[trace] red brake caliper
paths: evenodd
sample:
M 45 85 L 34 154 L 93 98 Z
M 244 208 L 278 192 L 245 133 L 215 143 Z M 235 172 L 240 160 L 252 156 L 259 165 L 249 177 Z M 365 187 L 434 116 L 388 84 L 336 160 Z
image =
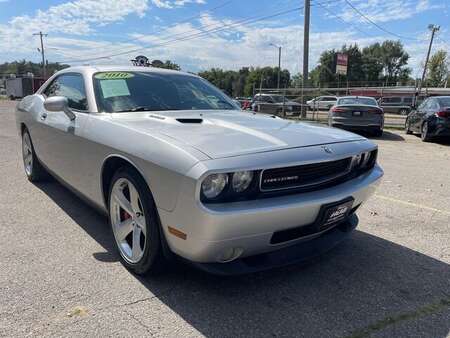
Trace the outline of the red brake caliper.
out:
M 132 215 L 130 215 L 123 209 L 122 208 L 120 213 L 121 215 L 121 220 L 122 222 L 132 217 L 130 216 Z

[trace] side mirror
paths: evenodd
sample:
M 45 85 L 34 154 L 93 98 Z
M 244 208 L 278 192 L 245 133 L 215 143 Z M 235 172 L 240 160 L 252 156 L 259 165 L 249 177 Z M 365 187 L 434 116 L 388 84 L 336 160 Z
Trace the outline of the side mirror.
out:
M 72 122 L 76 117 L 76 116 L 69 107 L 68 104 L 68 100 L 66 97 L 60 96 L 54 96 L 46 99 L 45 99 L 44 103 L 44 107 L 47 111 L 54 112 L 58 112 L 63 111 L 69 118 Z

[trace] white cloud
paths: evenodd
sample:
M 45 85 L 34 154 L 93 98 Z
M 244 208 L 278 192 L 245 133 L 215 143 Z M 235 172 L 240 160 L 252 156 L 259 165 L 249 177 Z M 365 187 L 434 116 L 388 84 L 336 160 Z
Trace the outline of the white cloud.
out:
M 85 37 L 81 35 L 77 38 L 50 34 L 46 40 L 48 46 L 47 53 L 49 61 L 64 61 L 102 56 L 140 48 L 146 45 L 148 48 L 120 56 L 93 61 L 90 63 L 110 63 L 129 64 L 129 60 L 139 54 L 147 55 L 151 59 L 171 60 L 181 65 L 184 70 L 194 71 L 216 67 L 228 69 L 238 69 L 244 66 L 275 66 L 278 61 L 278 52 L 271 44 L 282 46 L 282 66 L 297 74 L 301 67 L 303 29 L 301 25 L 276 22 L 259 22 L 254 25 L 232 25 L 238 22 L 230 19 L 219 19 L 209 14 L 202 14 L 196 22 L 187 22 L 169 27 L 164 33 L 159 32 L 153 35 L 129 34 L 134 40 L 124 43 L 101 41 L 98 36 L 92 42 L 92 33 Z M 110 13 L 102 14 L 104 1 L 98 0 L 94 11 L 82 17 L 83 7 L 79 5 L 91 1 L 79 0 L 68 4 L 79 4 L 71 8 L 63 19 L 70 23 L 70 32 L 75 29 L 90 31 L 97 24 L 122 20 L 128 14 L 144 15 L 146 6 L 141 8 L 143 1 L 139 0 L 140 6 L 136 2 L 126 14 L 113 7 L 110 8 Z M 362 37 L 349 26 L 346 30 L 333 30 L 326 32 L 312 32 L 310 38 L 310 68 L 314 67 L 323 51 L 332 48 L 339 48 L 344 44 L 356 43 L 361 47 L 388 39 L 385 34 L 367 38 Z M 31 34 L 39 30 L 48 31 L 36 22 L 41 14 L 37 13 L 34 17 L 30 17 L 30 23 L 20 31 L 15 18 L 7 25 L 0 26 L 0 44 L 13 55 L 38 55 L 35 50 L 37 43 L 29 43 Z M 411 56 L 410 66 L 417 69 L 425 52 L 425 43 L 407 43 L 405 47 Z M 54 18 L 60 9 L 58 5 L 56 9 L 50 9 L 45 12 Z M 63 25 L 54 28 L 56 32 L 63 33 L 68 28 Z M 204 32 L 219 27 L 228 28 L 219 32 Z M 116 1 L 117 5 L 125 2 L 129 8 L 132 1 Z M 186 36 L 198 38 L 182 40 Z M 104 14 L 108 19 L 104 22 Z M 436 43 L 436 49 L 440 44 Z
M 361 12 L 372 21 L 381 23 L 406 19 L 410 18 L 420 13 L 428 10 L 442 8 L 442 4 L 437 5 L 431 4 L 429 0 L 360 0 L 356 1 L 352 0 L 352 4 Z M 339 14 L 341 16 L 347 21 L 367 22 L 367 21 L 354 10 L 350 6 L 344 2 L 343 5 L 339 4 L 339 7 L 333 7 L 337 9 L 342 8 Z
M 177 7 L 181 7 L 185 5 L 191 3 L 200 4 L 204 4 L 207 2 L 204 0 L 151 0 L 154 5 L 159 8 L 163 8 L 170 9 Z
M 145 54 L 151 59 L 170 59 L 182 65 L 184 69 L 194 71 L 216 67 L 231 69 L 238 69 L 244 66 L 260 66 L 275 65 L 278 61 L 278 53 L 271 43 L 282 46 L 282 66 L 288 69 L 293 73 L 299 73 L 301 58 L 302 25 L 290 25 L 282 27 L 272 27 L 268 26 L 256 29 L 252 26 L 236 26 L 221 32 L 210 32 L 204 35 L 204 31 L 236 23 L 230 20 L 219 20 L 209 15 L 202 15 L 198 22 L 204 25 L 209 25 L 208 29 L 202 29 L 191 23 L 185 23 L 169 28 L 165 34 L 150 35 L 134 34 L 133 37 L 138 38 L 140 43 L 150 46 L 147 49 L 107 60 L 103 59 L 94 62 L 101 63 L 128 63 L 130 58 L 138 54 Z M 311 68 L 315 65 L 322 51 L 332 48 L 340 48 L 343 44 L 358 43 L 361 47 L 383 38 L 358 38 L 354 31 L 335 31 L 323 33 L 312 33 L 310 42 Z M 187 36 L 196 36 L 200 38 L 174 41 L 175 37 L 179 39 Z M 120 47 L 121 51 L 140 47 L 136 45 L 129 48 Z M 112 49 L 118 51 L 117 46 Z

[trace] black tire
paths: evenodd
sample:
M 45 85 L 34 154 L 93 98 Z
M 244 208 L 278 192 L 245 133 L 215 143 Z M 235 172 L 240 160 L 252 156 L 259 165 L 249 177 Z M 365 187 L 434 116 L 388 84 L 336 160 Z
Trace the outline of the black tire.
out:
M 47 171 L 42 165 L 36 155 L 32 141 L 29 133 L 27 129 L 24 129 L 22 135 L 22 155 L 25 173 L 29 181 L 35 183 L 44 181 L 48 180 L 50 176 Z M 28 137 L 29 143 L 26 148 L 29 148 L 29 154 L 31 157 L 31 163 L 28 169 L 25 158 L 25 144 Z
M 117 250 L 121 259 L 122 264 L 128 269 L 134 273 L 140 275 L 155 275 L 162 272 L 166 265 L 166 260 L 164 256 L 163 249 L 160 220 L 152 194 L 145 181 L 137 171 L 131 167 L 121 167 L 114 175 L 111 181 L 108 198 L 108 212 L 110 225 L 114 235 L 111 212 L 111 204 L 112 192 L 114 185 L 119 179 L 124 178 L 132 183 L 138 192 L 145 219 L 148 236 L 145 236 L 145 244 L 142 257 L 137 263 L 131 263 L 124 258 L 121 251 L 118 246 L 116 239 L 115 241 Z
M 383 129 L 380 128 L 380 129 L 375 130 L 373 133 L 374 136 L 377 137 L 381 137 L 383 134 Z
M 413 133 L 412 132 L 410 129 L 410 124 L 408 119 L 406 119 L 405 124 L 405 133 L 409 135 Z
M 399 114 L 405 116 L 403 115 L 407 115 L 409 113 L 408 109 L 403 108 L 399 110 Z
M 428 124 L 429 123 L 425 122 L 422 124 L 421 133 L 421 138 L 423 142 L 430 142 L 432 139 L 428 131 Z

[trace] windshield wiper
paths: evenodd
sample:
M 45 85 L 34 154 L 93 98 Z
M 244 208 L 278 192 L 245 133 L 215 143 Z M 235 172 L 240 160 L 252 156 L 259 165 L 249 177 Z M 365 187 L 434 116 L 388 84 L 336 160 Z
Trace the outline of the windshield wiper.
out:
M 137 107 L 126 109 L 113 111 L 116 112 L 132 112 L 149 111 L 158 111 L 163 109 L 157 109 L 149 107 L 143 106 L 137 106 Z

